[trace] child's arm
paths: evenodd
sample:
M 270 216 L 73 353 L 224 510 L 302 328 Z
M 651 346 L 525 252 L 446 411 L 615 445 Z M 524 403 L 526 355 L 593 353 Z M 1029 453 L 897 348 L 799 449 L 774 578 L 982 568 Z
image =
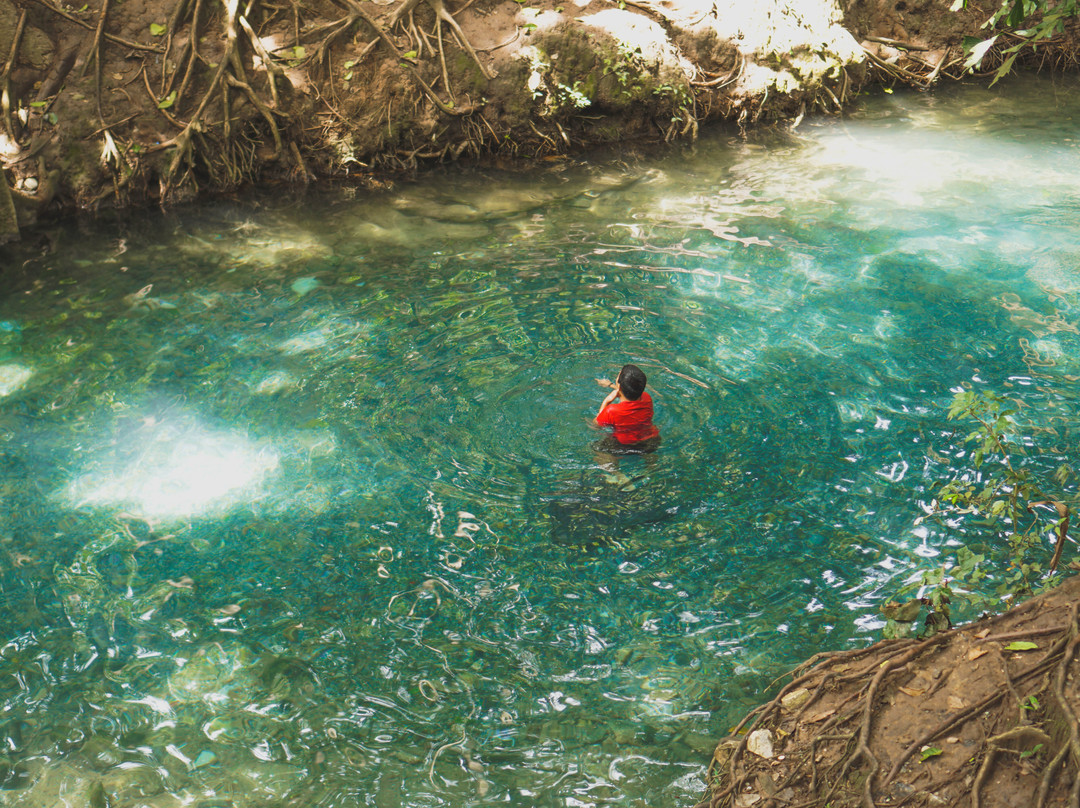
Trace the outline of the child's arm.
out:
M 600 416 L 606 408 L 620 397 L 621 391 L 618 385 L 614 384 L 611 392 L 605 397 L 593 422 L 597 423 Z

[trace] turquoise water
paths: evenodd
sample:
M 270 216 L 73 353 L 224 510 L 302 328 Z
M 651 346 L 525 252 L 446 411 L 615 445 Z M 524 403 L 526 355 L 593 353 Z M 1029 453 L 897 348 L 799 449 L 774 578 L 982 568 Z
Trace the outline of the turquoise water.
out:
M 965 464 L 963 435 L 943 416 L 955 390 L 973 387 L 1021 396 L 1021 416 L 1053 464 L 1073 451 L 1080 375 L 1080 165 L 1077 81 L 1025 78 L 1004 87 L 872 98 L 845 120 L 805 121 L 796 132 L 706 134 L 697 144 L 645 159 L 554 163 L 530 177 L 458 170 L 379 193 L 356 191 L 207 204 L 200 209 L 47 229 L 2 254 L 4 292 L 0 308 L 0 805 L 42 806 L 64 796 L 117 808 L 300 806 L 677 806 L 695 802 L 714 742 L 786 671 L 815 652 L 866 644 L 880 636 L 879 604 L 911 576 L 944 560 L 953 546 L 983 540 L 972 528 L 920 523 L 934 484 Z M 629 360 L 648 372 L 664 443 L 655 457 L 622 459 L 627 485 L 608 482 L 589 445 L 600 435 L 587 424 L 606 392 L 595 383 Z

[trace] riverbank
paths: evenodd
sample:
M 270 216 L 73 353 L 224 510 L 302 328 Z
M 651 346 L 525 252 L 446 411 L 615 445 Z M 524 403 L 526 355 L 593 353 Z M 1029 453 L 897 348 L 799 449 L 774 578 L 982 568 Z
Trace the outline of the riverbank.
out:
M 992 619 L 987 619 L 923 640 L 889 640 L 864 649 L 821 655 L 796 672 L 772 700 L 753 711 L 716 749 L 709 769 L 710 793 L 696 808 L 740 808 L 791 805 L 867 808 L 876 805 L 968 805 L 986 808 L 1075 804 L 1080 784 L 1076 771 L 1080 756 L 1080 698 L 1074 685 L 1080 666 L 1075 656 L 1080 637 L 1077 615 L 1080 579 L 1073 576 L 1057 588 Z
M 437 0 L 361 4 L 351 0 L 284 6 L 155 1 L 132 5 L 87 4 L 73 11 L 44 0 L 0 0 L 0 54 L 9 54 L 0 83 L 5 85 L 3 163 L 9 188 L 0 189 L 0 237 L 10 238 L 42 218 L 83 210 L 176 202 L 256 183 L 302 183 L 336 179 L 378 187 L 427 164 L 483 158 L 521 167 L 610 143 L 690 140 L 705 123 L 728 122 L 743 127 L 840 111 L 871 81 L 928 86 L 947 76 L 959 77 L 964 36 L 977 35 L 989 11 L 974 4 L 954 13 L 945 0 L 908 5 L 861 0 L 842 7 L 834 0 L 794 3 L 635 2 L 477 0 L 452 8 Z

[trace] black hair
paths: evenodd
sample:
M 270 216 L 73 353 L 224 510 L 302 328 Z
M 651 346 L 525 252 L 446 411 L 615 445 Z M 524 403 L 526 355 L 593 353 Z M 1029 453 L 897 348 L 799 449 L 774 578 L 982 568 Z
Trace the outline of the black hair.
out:
M 624 396 L 629 400 L 636 400 L 640 398 L 646 387 L 647 379 L 643 371 L 635 365 L 631 364 L 625 364 L 621 370 L 618 377 L 617 382 Z

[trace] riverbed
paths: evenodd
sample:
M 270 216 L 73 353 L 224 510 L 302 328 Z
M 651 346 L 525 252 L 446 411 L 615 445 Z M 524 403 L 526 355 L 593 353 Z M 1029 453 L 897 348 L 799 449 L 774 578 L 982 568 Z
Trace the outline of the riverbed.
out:
M 0 306 L 0 705 L 0 805 L 37 806 L 76 793 L 72 806 L 231 806 L 691 806 L 714 744 L 786 672 L 813 653 L 868 644 L 881 636 L 880 603 L 963 544 L 994 552 L 975 528 L 924 520 L 938 485 L 971 466 L 963 428 L 945 418 L 954 393 L 976 388 L 1017 398 L 1025 439 L 1048 470 L 1070 459 L 1080 387 L 1079 86 L 1074 78 L 1020 77 L 992 88 L 959 85 L 933 94 L 871 94 L 852 114 L 747 134 L 706 131 L 696 143 L 649 155 L 549 161 L 529 175 L 460 167 L 377 192 L 345 188 L 214 201 L 189 209 L 55 225 L 0 253 L 5 284 Z M 598 462 L 592 417 L 623 362 L 646 371 L 663 443 L 654 455 L 621 458 L 617 476 Z

